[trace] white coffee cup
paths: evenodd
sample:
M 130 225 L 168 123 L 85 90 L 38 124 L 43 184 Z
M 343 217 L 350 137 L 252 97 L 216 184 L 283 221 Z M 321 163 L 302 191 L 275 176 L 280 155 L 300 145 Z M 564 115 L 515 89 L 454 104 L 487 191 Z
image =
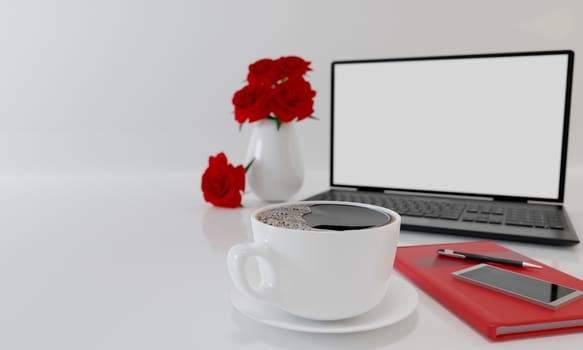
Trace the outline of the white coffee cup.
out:
M 239 291 L 250 297 L 270 303 L 294 315 L 315 320 L 335 320 L 353 317 L 373 309 L 385 296 L 392 271 L 399 236 L 401 219 L 397 213 L 388 209 L 372 205 L 348 202 L 307 201 L 301 202 L 276 204 L 259 209 L 251 215 L 251 223 L 254 239 L 253 243 L 236 245 L 229 250 L 227 258 L 228 269 L 234 284 Z M 388 215 L 390 222 L 379 226 L 345 230 L 311 230 L 295 229 L 273 226 L 258 220 L 257 215 L 271 209 L 280 207 L 318 204 L 337 204 L 367 208 Z M 261 282 L 258 287 L 251 284 L 246 265 L 250 258 L 258 258 Z

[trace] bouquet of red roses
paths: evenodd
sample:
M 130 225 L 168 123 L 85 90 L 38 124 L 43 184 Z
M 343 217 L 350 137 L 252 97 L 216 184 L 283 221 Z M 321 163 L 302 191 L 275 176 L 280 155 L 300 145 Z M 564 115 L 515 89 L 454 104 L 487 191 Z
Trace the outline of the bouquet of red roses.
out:
M 247 85 L 235 93 L 232 100 L 235 110 L 235 118 L 240 125 L 246 122 L 253 122 L 265 119 L 275 120 L 278 131 L 282 124 L 296 120 L 300 121 L 306 118 L 316 118 L 312 116 L 314 111 L 313 106 L 316 92 L 312 90 L 311 85 L 304 79 L 304 75 L 311 70 L 310 63 L 297 56 L 287 56 L 274 60 L 266 58 L 258 60 L 250 65 L 247 77 Z M 250 161 L 245 167 L 229 163 L 225 154 L 221 152 L 216 155 L 209 157 L 209 164 L 201 179 L 201 187 L 205 201 L 219 207 L 234 208 L 241 206 L 242 194 L 245 190 L 246 174 L 254 160 Z
M 311 87 L 310 83 L 304 79 L 304 75 L 311 70 L 310 63 L 297 56 L 288 56 L 273 60 L 268 58 L 260 59 L 250 65 L 247 80 L 248 84 L 234 94 L 232 101 L 235 108 L 235 118 L 240 125 L 246 122 L 253 122 L 265 119 L 272 119 L 277 122 L 278 128 L 283 124 L 297 119 L 299 121 L 309 117 L 314 118 L 312 115 L 314 111 L 313 106 L 316 93 Z

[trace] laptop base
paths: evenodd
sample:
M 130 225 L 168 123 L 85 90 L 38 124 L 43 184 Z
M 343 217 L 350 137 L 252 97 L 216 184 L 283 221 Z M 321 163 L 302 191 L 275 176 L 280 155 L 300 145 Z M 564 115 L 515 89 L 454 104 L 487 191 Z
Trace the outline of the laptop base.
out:
M 540 204 L 508 202 L 486 200 L 449 198 L 415 195 L 333 189 L 311 196 L 305 200 L 327 200 L 368 203 L 385 207 L 394 210 L 402 216 L 402 229 L 416 231 L 467 236 L 491 239 L 516 241 L 550 245 L 565 246 L 574 245 L 580 242 L 569 220 L 561 206 Z

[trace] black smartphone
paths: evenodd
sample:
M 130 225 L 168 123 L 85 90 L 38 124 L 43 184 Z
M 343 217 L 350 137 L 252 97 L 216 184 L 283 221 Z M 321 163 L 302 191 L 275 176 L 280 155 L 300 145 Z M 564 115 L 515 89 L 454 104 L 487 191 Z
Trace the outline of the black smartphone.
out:
M 486 264 L 480 264 L 451 273 L 453 277 L 525 300 L 550 309 L 557 309 L 583 296 L 583 291 L 572 288 L 507 270 L 499 268 Z

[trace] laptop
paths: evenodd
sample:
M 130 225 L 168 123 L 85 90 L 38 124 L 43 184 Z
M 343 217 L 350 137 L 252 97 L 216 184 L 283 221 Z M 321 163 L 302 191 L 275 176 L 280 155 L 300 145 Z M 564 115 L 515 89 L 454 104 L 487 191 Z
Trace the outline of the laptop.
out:
M 333 200 L 370 203 L 396 210 L 402 217 L 402 229 L 555 245 L 575 245 L 579 240 L 563 207 L 574 52 L 569 50 L 340 61 L 332 62 L 330 190 L 311 196 L 308 200 Z

